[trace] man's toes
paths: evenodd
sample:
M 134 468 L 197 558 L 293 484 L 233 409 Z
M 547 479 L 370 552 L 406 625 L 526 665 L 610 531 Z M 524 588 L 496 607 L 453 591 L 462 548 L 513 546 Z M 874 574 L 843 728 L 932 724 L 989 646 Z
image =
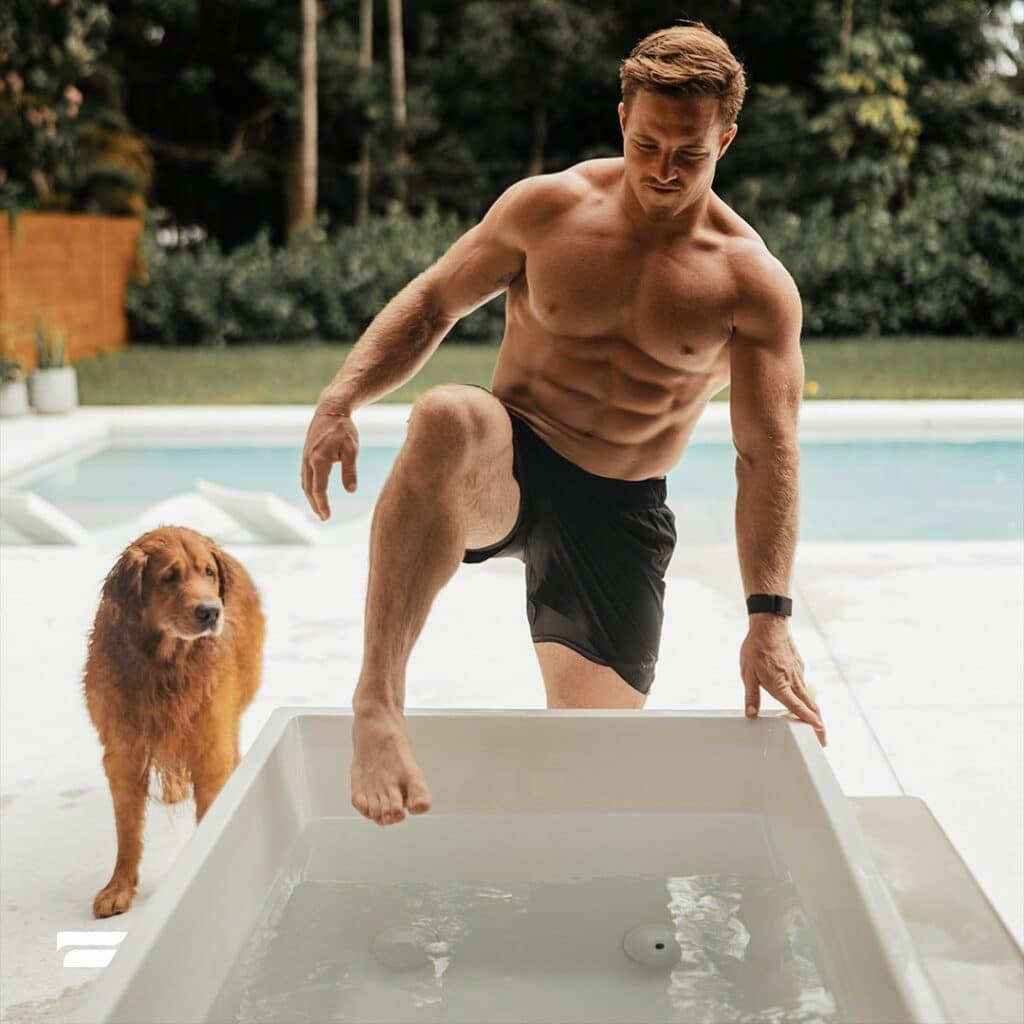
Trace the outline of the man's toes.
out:
M 396 823 L 401 822 L 405 817 L 402 793 L 397 786 L 392 786 L 388 792 L 388 796 L 391 822 Z
M 379 794 L 374 792 L 368 795 L 369 812 L 368 815 L 370 819 L 379 824 L 381 817 L 381 812 Z
M 365 792 L 360 791 L 353 793 L 352 801 L 352 805 L 359 813 L 365 817 L 370 817 L 369 800 Z
M 385 825 L 396 823 L 401 820 L 403 814 L 401 808 L 401 799 L 396 790 L 394 792 L 390 789 L 380 793 L 381 819 L 381 823 Z
M 408 791 L 408 797 L 406 805 L 411 813 L 416 814 L 420 814 L 429 811 L 432 801 L 429 793 L 425 786 L 419 783 L 414 783 L 409 786 Z
M 352 805 L 360 814 L 380 825 L 397 823 L 404 820 L 407 806 L 412 813 L 422 813 L 430 808 L 430 798 L 424 786 L 412 786 L 409 791 L 410 797 L 408 804 L 404 801 L 402 788 L 393 785 L 384 791 L 369 792 L 353 789 Z

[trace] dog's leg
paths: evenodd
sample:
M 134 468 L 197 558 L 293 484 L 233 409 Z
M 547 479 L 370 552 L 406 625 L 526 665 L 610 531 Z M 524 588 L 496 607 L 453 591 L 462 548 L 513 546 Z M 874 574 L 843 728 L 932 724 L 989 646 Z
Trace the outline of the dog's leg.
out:
M 197 824 L 201 821 L 209 807 L 229 777 L 236 764 L 230 740 L 226 743 L 221 743 L 204 751 L 192 769 L 193 774 Z
M 110 881 L 96 896 L 93 903 L 94 917 L 103 918 L 125 912 L 131 905 L 138 881 L 138 872 L 142 851 L 142 838 L 148 782 L 147 764 L 144 754 L 134 751 L 106 751 L 103 761 L 113 800 L 118 844 L 116 864 Z
M 200 716 L 189 749 L 189 766 L 192 778 L 196 805 L 196 820 L 198 824 L 234 769 L 237 763 L 237 715 L 229 705 L 231 692 L 216 694 L 207 712 Z

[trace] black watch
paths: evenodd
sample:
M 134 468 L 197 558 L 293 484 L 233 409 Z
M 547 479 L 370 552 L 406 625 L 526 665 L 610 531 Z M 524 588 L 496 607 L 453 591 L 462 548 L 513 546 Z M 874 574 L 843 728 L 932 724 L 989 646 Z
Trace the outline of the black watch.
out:
M 754 594 L 747 598 L 746 603 L 748 614 L 761 613 L 769 613 L 784 617 L 790 617 L 792 613 L 792 599 L 784 596 L 771 594 Z

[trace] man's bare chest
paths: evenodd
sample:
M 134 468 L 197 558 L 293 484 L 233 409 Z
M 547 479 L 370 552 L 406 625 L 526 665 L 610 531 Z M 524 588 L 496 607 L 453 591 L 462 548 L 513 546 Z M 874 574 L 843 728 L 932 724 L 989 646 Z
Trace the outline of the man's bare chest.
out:
M 733 301 L 727 268 L 719 252 L 675 249 L 674 253 L 642 246 L 632 241 L 585 232 L 574 237 L 561 232 L 527 251 L 525 273 L 509 290 L 512 313 L 529 319 L 547 334 L 572 338 L 623 339 L 669 367 L 713 360 L 731 336 Z

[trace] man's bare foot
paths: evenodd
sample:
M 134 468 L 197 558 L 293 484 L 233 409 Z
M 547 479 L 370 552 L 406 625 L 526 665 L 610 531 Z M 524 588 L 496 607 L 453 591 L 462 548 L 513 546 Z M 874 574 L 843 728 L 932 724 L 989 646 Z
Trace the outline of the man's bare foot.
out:
M 381 708 L 356 710 L 352 733 L 354 750 L 351 773 L 352 805 L 363 815 L 382 826 L 403 821 L 406 809 L 413 814 L 425 813 L 431 808 L 432 799 L 421 771 L 414 757 L 406 723 L 402 712 Z

